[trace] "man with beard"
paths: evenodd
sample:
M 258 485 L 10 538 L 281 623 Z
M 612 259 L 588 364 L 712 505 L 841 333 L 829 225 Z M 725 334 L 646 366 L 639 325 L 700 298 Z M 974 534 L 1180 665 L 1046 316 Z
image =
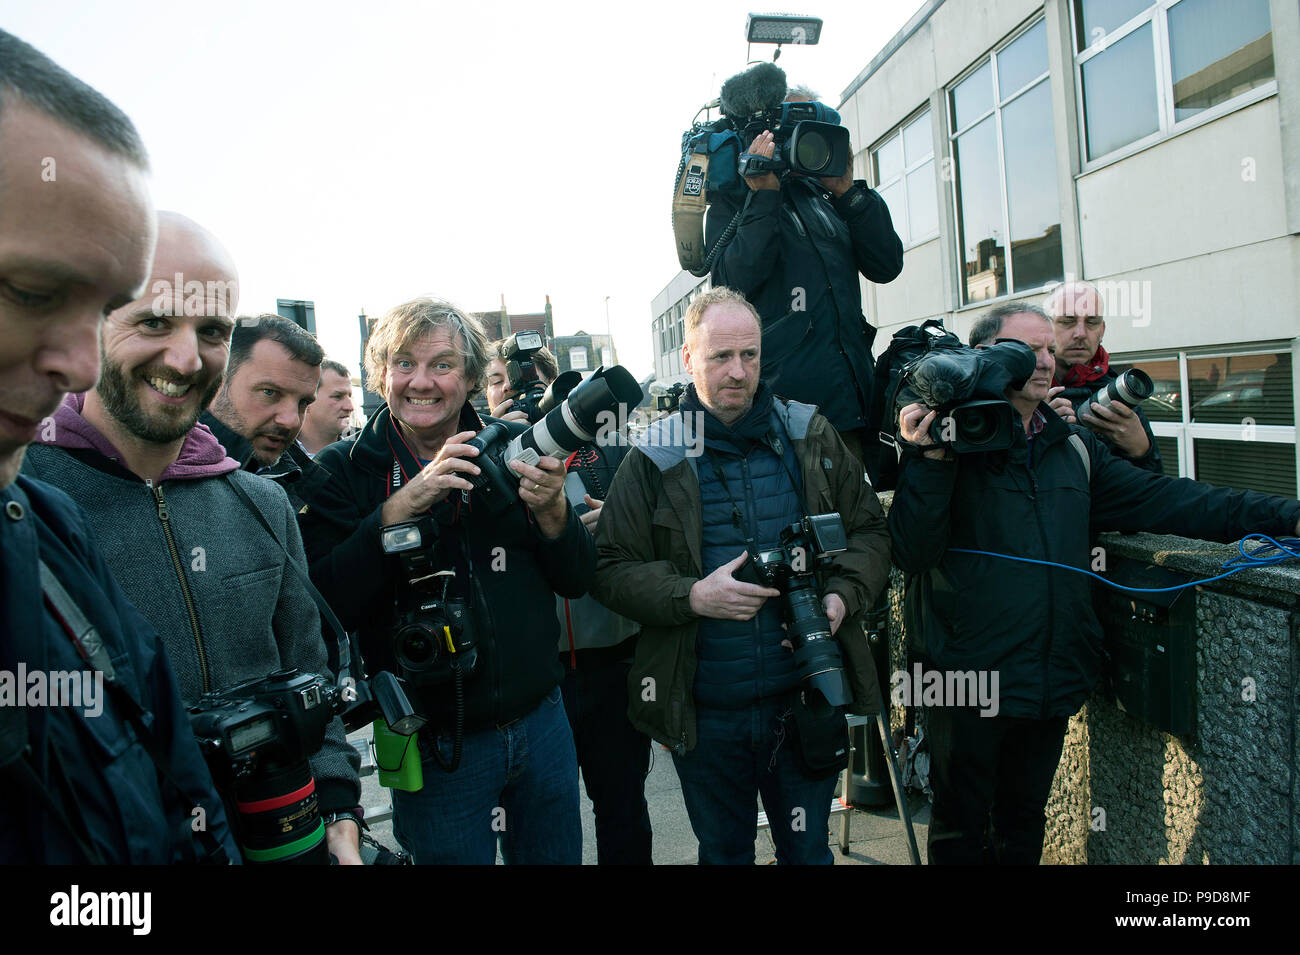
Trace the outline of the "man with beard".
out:
M 221 387 L 237 299 L 237 277 L 229 255 L 211 234 L 183 216 L 161 215 L 153 271 L 146 295 L 112 311 L 100 327 L 101 377 L 95 389 L 67 397 L 40 438 L 51 446 L 32 446 L 23 470 L 68 492 L 85 510 L 118 583 L 162 637 L 186 706 L 205 694 L 291 666 L 311 674 L 327 671 L 317 609 L 303 581 L 289 562 L 306 567 L 295 516 L 280 487 L 241 470 L 198 418 Z M 330 851 L 342 862 L 359 863 L 358 759 L 335 718 L 321 750 L 309 761 Z
M 279 315 L 267 314 L 239 319 L 232 335 L 224 382 L 210 409 L 200 419 L 243 469 L 273 479 L 284 488 L 296 513 L 328 475 L 296 443 L 308 407 L 315 401 L 324 351 L 314 337 L 294 322 Z

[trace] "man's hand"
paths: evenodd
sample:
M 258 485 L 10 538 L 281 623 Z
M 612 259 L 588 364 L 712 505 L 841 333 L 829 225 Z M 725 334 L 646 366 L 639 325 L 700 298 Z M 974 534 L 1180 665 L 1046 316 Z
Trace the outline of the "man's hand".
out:
M 1047 401 L 1052 410 L 1068 423 L 1076 423 L 1077 419 L 1075 415 L 1073 406 L 1069 399 L 1060 396 L 1066 386 L 1057 386 L 1049 389 Z
M 566 524 L 568 506 L 563 491 L 565 472 L 564 462 L 548 455 L 539 459 L 536 466 L 531 466 L 519 460 L 511 461 L 510 466 L 520 477 L 519 496 L 533 513 L 543 537 L 554 540 L 560 537 Z
M 825 595 L 822 601 L 823 609 L 827 616 L 832 635 L 834 635 L 845 618 L 847 609 L 841 597 L 836 593 L 832 592 Z
M 334 856 L 339 865 L 364 865 L 359 853 L 360 841 L 360 828 L 355 819 L 340 819 L 326 827 L 327 848 L 330 854 Z
M 477 449 L 464 443 L 476 436 L 473 431 L 457 433 L 445 443 L 435 458 L 408 483 L 385 502 L 381 512 L 381 520 L 385 526 L 409 520 L 446 498 L 452 490 L 472 490 L 473 486 L 464 475 L 478 475 L 481 469 L 470 460 L 479 453 Z
M 775 147 L 775 137 L 769 130 L 765 130 L 753 139 L 747 151 L 753 155 L 769 158 L 773 158 Z M 753 191 L 780 189 L 780 179 L 773 173 L 769 172 L 761 175 L 750 177 L 744 177 L 745 184 Z
M 580 520 L 590 533 L 594 535 L 603 505 L 603 500 L 596 499 L 589 494 L 584 494 L 584 501 L 590 509 L 590 510 L 580 516 Z
M 1091 402 L 1088 409 L 1081 416 L 1080 421 L 1095 432 L 1110 439 L 1113 444 L 1131 458 L 1143 457 L 1150 448 L 1150 441 L 1135 411 L 1118 402 L 1113 402 L 1108 409 L 1095 402 Z
M 500 403 L 494 408 L 490 412 L 493 417 L 508 421 L 514 421 L 526 424 L 530 423 L 526 414 L 522 409 L 510 410 L 514 403 L 514 398 L 508 398 Z
M 908 405 L 900 411 L 899 424 L 899 437 L 904 441 L 913 445 L 928 448 L 923 453 L 928 458 L 939 460 L 945 459 L 948 455 L 947 449 L 936 443 L 930 435 L 929 431 L 938 414 L 938 410 L 930 409 L 924 404 L 917 402 Z
M 780 591 L 771 588 L 736 580 L 732 574 L 743 565 L 749 556 L 747 550 L 731 561 L 722 565 L 706 577 L 697 581 L 690 589 L 689 598 L 690 607 L 697 615 L 716 619 L 751 620 L 768 598 L 780 596 Z

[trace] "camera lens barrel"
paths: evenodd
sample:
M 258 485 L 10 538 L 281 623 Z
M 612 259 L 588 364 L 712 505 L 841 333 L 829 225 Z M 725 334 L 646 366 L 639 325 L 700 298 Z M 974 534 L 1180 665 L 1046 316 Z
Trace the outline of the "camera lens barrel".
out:
M 307 760 L 302 760 L 288 766 L 260 771 L 253 779 L 236 784 L 234 799 L 241 847 L 245 860 L 251 864 L 329 864 L 324 827 L 319 811 L 315 785 Z
M 1154 391 L 1154 384 L 1149 375 L 1139 369 L 1134 368 L 1127 370 L 1100 390 L 1089 401 L 1108 408 L 1114 401 L 1132 409 L 1151 396 Z

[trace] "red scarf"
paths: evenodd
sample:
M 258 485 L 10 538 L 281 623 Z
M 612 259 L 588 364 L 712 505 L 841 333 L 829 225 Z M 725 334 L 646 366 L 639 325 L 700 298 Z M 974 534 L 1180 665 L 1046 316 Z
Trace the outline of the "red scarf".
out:
M 1088 362 L 1073 365 L 1066 373 L 1062 384 L 1069 388 L 1080 387 L 1102 378 L 1107 374 L 1109 367 L 1109 356 L 1103 346 L 1099 345 L 1095 354 Z

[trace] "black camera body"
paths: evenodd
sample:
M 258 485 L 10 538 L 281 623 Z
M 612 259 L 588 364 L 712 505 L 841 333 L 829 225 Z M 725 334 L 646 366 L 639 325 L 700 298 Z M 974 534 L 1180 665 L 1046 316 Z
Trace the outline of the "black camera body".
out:
M 806 517 L 782 530 L 777 547 L 761 551 L 751 548 L 749 561 L 740 574 L 753 582 L 782 591 L 783 616 L 794 652 L 795 663 L 805 690 L 817 690 L 831 706 L 846 706 L 853 700 L 839 647 L 831 632 L 829 621 L 822 608 L 816 570 L 830 563 L 831 555 L 847 550 L 847 537 L 841 516 L 837 513 L 826 513 Z
M 939 412 L 929 431 L 932 441 L 960 453 L 999 451 L 1010 447 L 1016 434 L 1023 428 L 1020 415 L 1005 397 L 1006 388 L 1021 389 L 1033 374 L 1037 363 L 1033 350 L 1024 342 L 1006 339 L 980 350 L 940 339 L 904 369 L 893 405 L 894 425 L 903 407 L 918 401 Z
M 326 864 L 329 858 L 308 759 L 321 749 L 329 722 L 348 705 L 347 693 L 324 676 L 293 669 L 276 670 L 264 678 L 245 682 L 203 696 L 189 710 L 192 730 L 226 804 L 246 861 L 253 863 Z
M 472 611 L 466 599 L 449 591 L 457 575 L 454 570 L 439 569 L 431 543 L 434 539 L 432 518 L 425 517 L 415 521 L 384 527 L 382 538 L 384 552 L 398 556 L 402 569 L 397 597 L 396 622 L 392 637 L 392 651 L 403 677 L 412 684 L 423 689 L 473 675 L 478 660 L 476 628 Z
M 534 361 L 535 356 L 544 346 L 542 335 L 535 331 L 518 331 L 507 340 L 504 349 L 504 358 L 509 389 L 515 395 L 512 410 L 524 410 L 530 422 L 535 422 L 541 416 L 538 407 L 547 390 L 541 380 Z

